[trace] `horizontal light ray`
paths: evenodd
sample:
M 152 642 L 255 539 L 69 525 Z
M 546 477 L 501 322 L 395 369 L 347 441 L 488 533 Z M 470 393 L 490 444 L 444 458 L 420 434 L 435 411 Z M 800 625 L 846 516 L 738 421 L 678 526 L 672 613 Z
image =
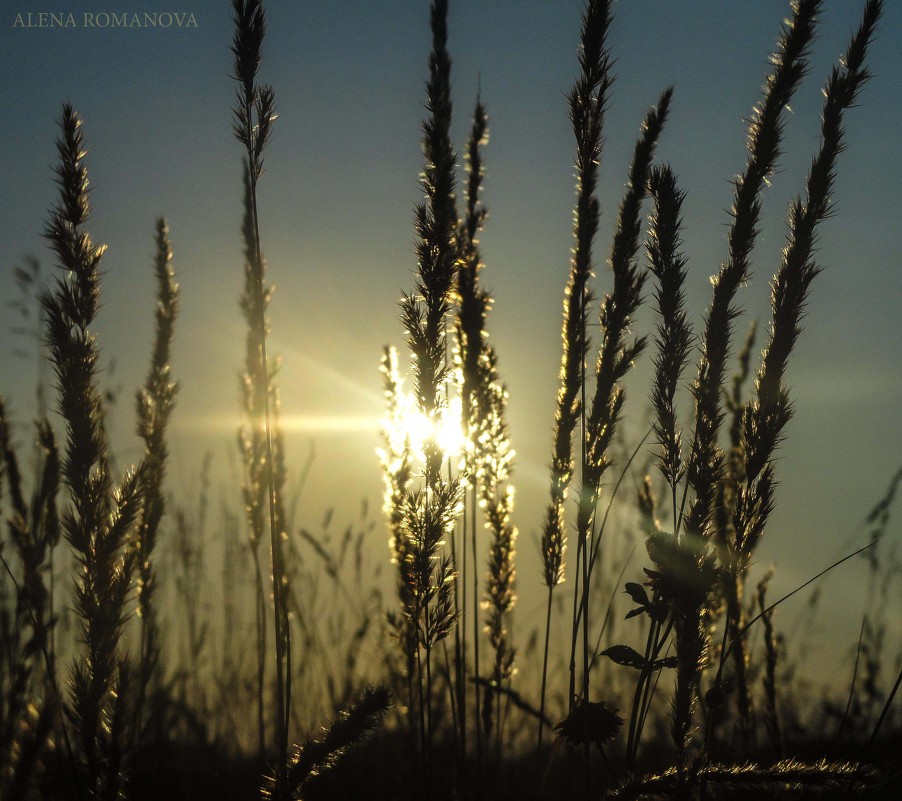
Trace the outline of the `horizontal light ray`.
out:
M 377 415 L 284 415 L 280 420 L 284 433 L 331 433 L 378 432 L 382 423 L 381 418 Z M 235 431 L 242 422 L 237 416 L 227 415 L 207 415 L 182 418 L 178 424 L 177 428 L 197 431 Z

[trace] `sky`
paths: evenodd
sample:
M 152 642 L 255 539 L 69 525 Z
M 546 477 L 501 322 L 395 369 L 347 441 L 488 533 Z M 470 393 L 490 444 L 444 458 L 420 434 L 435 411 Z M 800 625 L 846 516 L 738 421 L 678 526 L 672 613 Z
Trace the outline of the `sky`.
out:
M 226 483 L 237 457 L 238 376 L 242 361 L 241 146 L 231 135 L 230 3 L 207 0 L 117 0 L 115 12 L 187 12 L 196 26 L 147 29 L 85 27 L 85 18 L 114 8 L 97 0 L 1 0 L 0 9 L 1 194 L 0 298 L 17 297 L 12 267 L 34 253 L 49 274 L 58 272 L 40 233 L 55 196 L 52 169 L 61 104 L 70 101 L 83 116 L 94 212 L 89 228 L 95 240 L 110 245 L 103 262 L 103 307 L 97 321 L 105 384 L 121 392 L 110 425 L 119 463 L 139 458 L 131 401 L 149 360 L 153 321 L 153 230 L 161 213 L 169 220 L 182 301 L 172 371 L 182 385 L 172 423 L 172 484 L 177 491 L 195 486 L 204 452 L 212 451 Z M 273 284 L 271 351 L 283 357 L 281 384 L 293 475 L 313 455 L 300 506 L 302 522 L 314 527 L 330 507 L 349 520 L 365 497 L 378 510 L 382 485 L 375 453 L 383 404 L 378 364 L 383 345 L 404 346 L 397 301 L 414 282 L 413 215 L 422 163 L 419 139 L 430 38 L 426 0 L 271 2 L 260 79 L 274 86 L 279 115 L 259 186 L 261 239 Z M 779 455 L 777 509 L 758 553 L 757 570 L 778 563 L 773 593 L 787 592 L 866 538 L 861 523 L 902 461 L 900 319 L 902 295 L 902 157 L 902 4 L 889 2 L 869 59 L 874 76 L 847 117 L 847 149 L 840 158 L 833 216 L 820 229 L 818 260 L 824 269 L 813 286 L 804 331 L 786 374 L 797 410 Z M 485 284 L 496 300 L 487 326 L 510 394 L 510 429 L 517 460 L 520 626 L 535 625 L 541 613 L 538 537 L 545 503 L 560 349 L 561 303 L 568 270 L 574 190 L 572 137 L 565 96 L 576 75 L 581 0 L 451 0 L 449 27 L 456 148 L 462 152 L 478 90 L 488 110 L 492 138 L 484 153 L 489 222 L 482 238 Z M 643 115 L 669 84 L 676 89 L 657 157 L 671 164 L 688 196 L 684 208 L 689 304 L 697 332 L 710 297 L 710 279 L 724 257 L 732 178 L 744 167 L 746 130 L 788 2 L 619 0 L 610 37 L 617 77 L 607 118 L 600 188 L 602 218 L 593 291 L 600 298 L 610 285 L 606 256 L 630 155 Z M 792 105 L 779 170 L 767 190 L 751 282 L 741 290 L 737 338 L 751 320 L 767 321 L 768 279 L 779 264 L 788 201 L 798 193 L 818 144 L 821 86 L 857 24 L 862 2 L 826 1 L 806 80 Z M 825 668 L 842 665 L 856 639 L 865 592 L 861 560 L 829 576 L 811 651 Z M 16 312 L 5 303 L 0 308 L 0 387 L 20 425 L 31 417 L 36 358 L 17 358 Z M 650 357 L 644 357 L 629 380 L 625 433 L 630 444 L 647 428 Z M 41 11 L 73 14 L 75 27 L 21 27 Z M 649 330 L 654 320 L 647 310 L 634 321 L 637 334 Z M 803 605 L 787 603 L 784 615 L 791 621 Z

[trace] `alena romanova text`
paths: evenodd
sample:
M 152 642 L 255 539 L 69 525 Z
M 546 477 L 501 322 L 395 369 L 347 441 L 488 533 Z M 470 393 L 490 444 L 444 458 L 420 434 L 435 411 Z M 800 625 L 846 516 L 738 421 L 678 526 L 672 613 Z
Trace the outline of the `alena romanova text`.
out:
M 194 12 L 100 12 L 83 12 L 78 14 L 67 12 L 17 12 L 11 27 L 16 28 L 199 28 Z

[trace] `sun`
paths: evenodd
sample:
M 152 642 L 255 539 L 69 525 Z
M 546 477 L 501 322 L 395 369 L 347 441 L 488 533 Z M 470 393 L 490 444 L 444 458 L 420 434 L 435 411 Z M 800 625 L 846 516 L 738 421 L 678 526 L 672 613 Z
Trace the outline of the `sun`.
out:
M 399 396 L 395 415 L 392 420 L 387 421 L 391 438 L 397 443 L 405 443 L 414 457 L 422 461 L 427 446 L 433 444 L 438 448 L 444 459 L 454 460 L 464 455 L 467 440 L 462 423 L 462 403 L 459 397 L 452 398 L 449 403 L 441 408 L 433 415 L 427 415 L 419 408 L 415 398 L 411 393 L 404 393 Z

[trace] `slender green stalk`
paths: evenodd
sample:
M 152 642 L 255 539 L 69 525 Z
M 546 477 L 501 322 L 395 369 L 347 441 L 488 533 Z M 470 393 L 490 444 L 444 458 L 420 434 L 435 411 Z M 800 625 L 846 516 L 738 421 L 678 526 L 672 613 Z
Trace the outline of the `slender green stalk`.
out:
M 278 801 L 288 798 L 289 790 L 286 778 L 291 707 L 290 671 L 291 657 L 286 574 L 276 486 L 277 465 L 274 456 L 274 389 L 271 383 L 266 344 L 266 308 L 269 292 L 265 285 L 258 212 L 257 184 L 263 171 L 263 154 L 270 137 L 275 118 L 274 91 L 270 86 L 256 84 L 266 26 L 262 0 L 233 0 L 235 32 L 233 40 L 234 78 L 238 83 L 236 103 L 234 110 L 234 134 L 245 147 L 254 247 L 250 253 L 253 276 L 253 314 L 248 317 L 254 330 L 258 350 L 254 386 L 257 407 L 263 410 L 265 453 L 265 475 L 268 498 L 269 528 L 272 562 L 273 600 L 276 682 L 276 713 L 275 740 L 277 759 L 272 795 Z
M 156 578 L 152 557 L 165 507 L 163 492 L 167 458 L 166 430 L 178 385 L 170 379 L 170 352 L 178 306 L 178 289 L 172 267 L 172 254 L 169 238 L 169 227 L 161 217 L 156 224 L 156 255 L 154 266 L 157 283 L 157 300 L 155 338 L 150 369 L 143 389 L 137 393 L 138 434 L 145 442 L 143 485 L 144 502 L 137 529 L 136 546 L 138 563 L 137 608 L 141 623 L 137 697 L 134 714 L 137 743 L 140 744 L 144 701 L 151 683 L 158 674 L 160 646 L 157 613 L 154 597 Z

